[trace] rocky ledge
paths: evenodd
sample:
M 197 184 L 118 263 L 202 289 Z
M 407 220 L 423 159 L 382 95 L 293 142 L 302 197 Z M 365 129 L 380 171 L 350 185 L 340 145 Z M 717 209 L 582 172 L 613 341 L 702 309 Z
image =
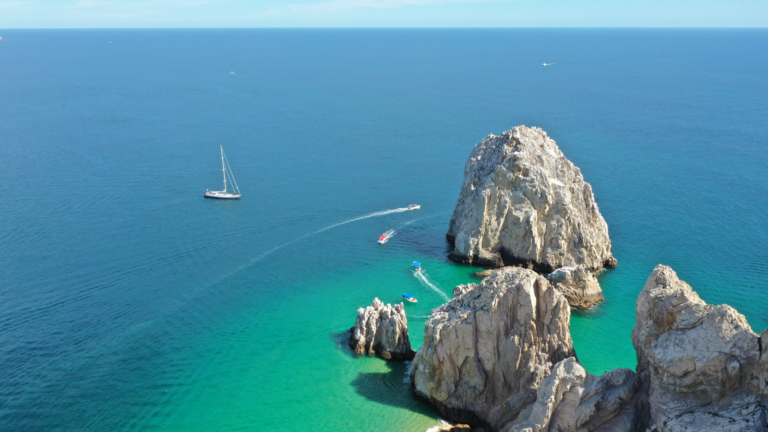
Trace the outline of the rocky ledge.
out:
M 454 247 L 449 257 L 460 262 L 488 266 L 523 264 L 542 272 L 549 273 L 561 267 L 583 265 L 590 271 L 599 271 L 604 265 L 615 266 L 616 262 L 612 256 L 608 227 L 595 202 L 591 186 L 584 179 L 579 169 L 565 157 L 553 140 L 542 129 L 517 126 L 499 136 L 491 135 L 475 146 L 465 166 L 463 185 L 451 219 L 447 237 Z
M 411 348 L 409 339 L 406 314 L 402 303 L 393 306 L 389 304 L 385 305 L 376 297 L 370 307 L 358 309 L 355 325 L 351 329 L 349 345 L 357 354 L 377 355 L 387 360 L 410 360 L 414 358 L 415 353 Z
M 582 310 L 588 309 L 604 299 L 600 285 L 594 275 L 582 265 L 572 267 L 563 267 L 559 269 L 547 276 L 548 280 L 565 296 L 572 308 Z

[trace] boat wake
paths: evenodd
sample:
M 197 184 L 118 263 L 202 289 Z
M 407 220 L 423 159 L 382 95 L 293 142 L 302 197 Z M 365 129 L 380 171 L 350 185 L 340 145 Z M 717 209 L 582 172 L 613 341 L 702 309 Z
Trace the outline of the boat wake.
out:
M 424 276 L 423 271 L 417 271 L 413 273 L 415 274 L 414 275 L 430 288 L 436 292 L 443 297 L 446 301 L 450 301 L 450 298 L 441 290 L 436 286 L 433 284 Z
M 381 238 L 379 239 L 386 238 L 385 242 L 394 237 L 396 233 L 400 230 L 413 223 L 419 220 L 424 219 L 431 217 L 434 217 L 435 215 L 432 216 L 428 216 L 411 220 L 411 221 L 406 222 L 396 228 L 387 230 L 387 231 L 383 233 Z
M 284 243 L 266 251 L 245 263 L 237 267 L 230 272 L 218 279 L 223 279 L 248 267 L 249 267 L 280 249 L 293 244 L 310 237 L 340 226 L 361 220 L 395 213 L 399 213 L 409 211 L 408 207 L 402 208 L 392 209 L 376 212 L 350 219 L 330 225 L 313 232 L 304 235 Z
M 291 245 L 310 237 L 340 226 L 361 220 L 396 213 L 401 213 L 410 210 L 406 207 L 375 212 L 333 224 L 318 230 L 304 235 L 274 247 L 262 253 L 245 263 L 238 266 L 207 284 L 206 286 L 212 286 L 255 264 L 275 252 L 283 248 Z M 415 219 L 404 224 L 395 230 L 399 229 L 411 223 L 421 220 L 443 215 L 451 212 L 444 212 L 437 214 Z

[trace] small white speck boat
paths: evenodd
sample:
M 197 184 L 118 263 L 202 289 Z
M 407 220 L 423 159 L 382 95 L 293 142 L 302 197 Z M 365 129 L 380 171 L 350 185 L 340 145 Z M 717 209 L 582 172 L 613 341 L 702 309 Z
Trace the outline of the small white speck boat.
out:
M 224 189 L 221 191 L 212 191 L 206 190 L 203 196 L 207 198 L 224 199 L 239 199 L 241 196 L 239 189 L 233 175 L 230 167 L 223 151 L 223 147 L 220 146 L 221 150 Z M 229 194 L 227 187 L 228 176 L 231 178 L 233 191 Z
M 420 205 L 415 204 L 411 204 L 407 207 L 409 211 L 410 210 L 416 210 L 420 209 Z

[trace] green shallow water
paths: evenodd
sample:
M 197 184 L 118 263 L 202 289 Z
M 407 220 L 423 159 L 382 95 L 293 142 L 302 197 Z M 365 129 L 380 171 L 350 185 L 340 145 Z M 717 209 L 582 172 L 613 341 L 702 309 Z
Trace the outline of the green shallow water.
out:
M 435 413 L 411 395 L 407 364 L 387 362 L 375 357 L 357 356 L 348 347 L 348 330 L 354 323 L 357 308 L 367 306 L 375 296 L 387 303 L 400 303 L 402 291 L 412 293 L 420 302 L 406 305 L 411 340 L 417 350 L 423 337 L 423 327 L 431 310 L 446 301 L 441 295 L 416 277 L 409 266 L 416 254 L 407 252 L 399 243 L 410 234 L 441 235 L 434 227 L 419 226 L 417 221 L 382 247 L 370 239 L 353 245 L 358 251 L 354 260 L 338 269 L 327 269 L 316 276 L 304 275 L 297 281 L 282 286 L 268 306 L 246 300 L 233 311 L 223 311 L 220 317 L 207 316 L 217 323 L 200 333 L 193 349 L 184 354 L 196 363 L 192 376 L 175 378 L 187 384 L 171 387 L 165 397 L 174 402 L 154 415 L 159 419 L 152 427 L 164 430 L 205 430 L 253 428 L 273 431 L 291 425 L 304 430 L 349 430 L 351 424 L 360 430 L 425 430 L 439 422 Z M 421 259 L 426 279 L 448 296 L 456 284 L 478 281 L 469 275 L 478 268 L 451 264 L 443 256 Z M 274 260 L 289 258 L 297 247 L 319 247 L 335 235 L 329 232 L 315 236 L 304 244 L 290 245 L 275 254 Z M 260 284 L 259 264 L 241 270 L 255 284 Z M 356 224 L 379 225 L 372 221 L 361 221 Z M 231 281 L 221 281 L 222 288 L 231 285 Z

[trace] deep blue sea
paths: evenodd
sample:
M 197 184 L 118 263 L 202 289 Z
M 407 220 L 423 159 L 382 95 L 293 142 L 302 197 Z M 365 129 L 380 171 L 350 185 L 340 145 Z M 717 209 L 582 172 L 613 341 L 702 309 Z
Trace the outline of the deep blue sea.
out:
M 406 365 L 352 356 L 342 333 L 354 324 L 356 309 L 377 298 L 394 303 L 407 291 L 421 301 L 406 306 L 412 343 L 419 348 L 427 315 L 459 284 L 478 281 L 469 274 L 477 269 L 448 261 L 445 233 L 461 185 L 465 161 L 476 142 L 520 124 L 542 127 L 584 174 L 607 221 L 619 267 L 599 275 L 606 301 L 593 311 L 573 314 L 571 326 L 578 356 L 591 373 L 636 365 L 630 337 L 636 298 L 656 263 L 671 265 L 708 303 L 736 306 L 758 333 L 768 326 L 768 30 L 297 30 L 0 30 L 0 372 L 0 429 L 12 431 L 356 431 L 367 430 L 424 432 L 440 418 L 410 393 Z M 224 147 L 243 196 L 239 201 L 205 200 L 202 191 L 221 188 L 220 144 Z M 414 278 L 408 267 L 414 259 L 423 263 L 427 281 Z M 384 247 L 375 241 L 387 228 L 398 231 Z M 416 212 L 392 211 L 412 203 L 422 204 Z

